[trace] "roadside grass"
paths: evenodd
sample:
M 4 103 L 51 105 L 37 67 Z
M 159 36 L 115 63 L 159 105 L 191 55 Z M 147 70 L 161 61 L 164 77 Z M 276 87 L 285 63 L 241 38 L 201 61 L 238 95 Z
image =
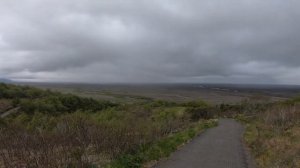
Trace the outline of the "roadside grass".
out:
M 214 116 L 209 114 L 212 107 L 201 100 L 184 104 L 173 102 L 135 97 L 144 101 L 125 103 L 126 102 L 118 103 L 77 96 L 72 94 L 68 94 L 20 86 L 0 84 L 0 100 L 7 100 L 2 102 L 2 106 L 9 104 L 14 107 L 19 107 L 19 112 L 10 115 L 0 120 L 0 167 L 43 167 L 105 167 L 128 168 L 143 167 L 143 166 L 168 156 L 180 146 L 187 142 L 205 129 L 216 125 L 217 120 L 211 120 Z M 120 99 L 127 99 L 127 97 L 120 97 Z
M 0 114 L 13 107 L 12 103 L 13 102 L 7 99 L 0 99 Z
M 171 153 L 177 150 L 181 146 L 189 141 L 201 133 L 205 130 L 212 127 L 217 126 L 217 119 L 211 119 L 209 120 L 203 120 L 193 124 L 188 128 L 179 132 L 175 133 L 163 138 L 156 142 L 151 144 L 142 145 L 137 151 L 130 154 L 123 155 L 113 162 L 106 166 L 106 168 L 131 168 L 150 167 L 154 164 L 159 160 L 163 158 L 169 157 Z
M 183 118 L 186 112 L 186 108 L 184 107 L 168 107 L 166 108 L 157 108 L 153 111 L 152 118 L 156 120 L 164 120 L 168 119 Z
M 246 129 L 244 134 L 244 138 L 246 143 L 249 147 L 254 157 L 258 168 L 293 168 L 300 167 L 300 107 L 298 101 L 292 100 L 287 101 L 275 103 L 271 106 L 264 110 L 256 112 L 256 115 L 248 116 L 244 114 L 239 114 L 234 117 L 246 125 Z
M 300 167 L 300 125 L 296 125 L 290 128 L 279 133 L 277 133 L 267 125 L 265 123 L 252 121 L 248 125 L 244 137 L 246 142 L 251 149 L 252 153 L 255 158 L 257 166 L 260 168 L 293 168 Z
M 37 167 L 44 167 L 50 163 L 55 167 L 59 165 L 67 165 L 66 167 L 74 167 L 80 163 L 84 167 L 97 167 L 104 165 L 108 168 L 131 168 L 150 167 L 162 158 L 167 158 L 173 152 L 206 129 L 217 125 L 217 121 L 210 118 L 223 117 L 235 118 L 246 125 L 246 130 L 244 136 L 245 141 L 251 150 L 257 164 L 258 168 L 300 168 L 300 98 L 293 99 L 282 102 L 270 102 L 266 100 L 260 100 L 256 97 L 249 101 L 244 101 L 239 104 L 222 104 L 215 106 L 210 105 L 200 100 L 186 103 L 178 103 L 159 100 L 155 100 L 139 97 L 120 96 L 119 98 L 122 102 L 115 103 L 76 96 L 71 94 L 65 94 L 26 87 L 13 86 L 0 84 L 0 113 L 9 107 L 20 106 L 21 113 L 13 114 L 4 119 L 0 119 L 0 168 L 2 160 L 13 168 L 21 165 L 12 165 L 10 161 L 17 158 L 23 163 L 29 165 L 33 164 Z M 10 151 L 13 155 L 6 155 L 5 151 Z M 94 157 L 99 157 L 98 161 L 94 161 Z M 58 148 L 64 148 L 58 152 Z

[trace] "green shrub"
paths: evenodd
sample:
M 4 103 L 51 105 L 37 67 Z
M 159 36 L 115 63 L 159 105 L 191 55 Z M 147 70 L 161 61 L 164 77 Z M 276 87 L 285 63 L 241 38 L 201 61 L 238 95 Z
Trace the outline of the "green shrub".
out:
M 201 107 L 209 107 L 209 104 L 208 104 L 202 100 L 197 100 L 199 101 L 192 101 L 181 104 L 186 107 L 192 107 L 196 108 Z
M 193 138 L 205 129 L 208 128 L 212 127 L 217 125 L 217 120 L 210 120 L 206 121 L 201 121 L 192 125 L 187 129 L 186 129 L 174 134 L 172 134 L 156 142 L 148 144 L 141 145 L 139 149 L 135 152 L 131 154 L 127 154 L 120 157 L 107 166 L 109 168 L 141 168 L 144 163 L 155 160 L 158 160 L 162 158 L 170 156 L 170 154 L 176 150 L 181 145 L 187 142 L 191 139 Z
M 214 117 L 214 113 L 213 108 L 209 107 L 191 107 L 187 109 L 188 114 L 189 112 L 190 118 L 193 121 L 197 121 L 201 119 L 210 119 Z

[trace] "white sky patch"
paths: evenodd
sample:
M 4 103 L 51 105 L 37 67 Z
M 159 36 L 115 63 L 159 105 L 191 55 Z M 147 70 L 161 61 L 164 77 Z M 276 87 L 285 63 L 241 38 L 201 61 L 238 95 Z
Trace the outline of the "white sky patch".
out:
M 280 74 L 276 76 L 276 78 L 278 82 L 279 83 L 284 84 L 288 84 L 299 85 L 300 83 L 300 67 L 296 68 L 291 68 L 286 71 L 286 73 Z
M 269 62 L 261 62 L 251 61 L 251 62 L 235 64 L 232 68 L 232 72 L 237 72 L 238 74 L 247 75 L 254 75 L 252 76 L 259 75 L 272 75 L 277 74 L 286 73 L 288 69 L 279 65 L 280 64 Z
M 98 29 L 97 33 L 103 37 L 108 40 L 116 43 L 129 42 L 139 39 L 139 38 L 143 32 L 143 28 L 139 27 L 133 23 L 126 23 L 119 18 L 114 17 L 110 17 L 104 16 L 106 17 L 101 18 L 102 22 L 98 27 Z
M 23 66 L 31 61 L 30 58 L 30 53 L 27 51 L 19 51 L 13 52 L 15 51 L 10 51 L 4 50 L 6 51 L 0 51 L 1 56 L 0 59 L 0 73 L 6 70 L 11 71 L 13 71 L 17 69 L 17 71 L 19 71 L 23 69 L 25 69 L 27 68 Z
M 1 50 L 7 48 L 8 46 L 8 45 L 4 40 L 1 34 L 0 35 L 0 48 Z
M 27 70 L 11 74 L 10 77 L 15 80 L 18 81 L 43 82 L 41 81 L 52 82 L 50 81 L 59 82 L 104 82 L 108 80 L 116 80 L 111 77 L 111 76 L 105 74 L 109 74 L 115 71 L 119 71 L 113 65 L 102 63 L 95 63 L 90 66 L 86 67 L 70 68 L 53 72 L 31 72 Z

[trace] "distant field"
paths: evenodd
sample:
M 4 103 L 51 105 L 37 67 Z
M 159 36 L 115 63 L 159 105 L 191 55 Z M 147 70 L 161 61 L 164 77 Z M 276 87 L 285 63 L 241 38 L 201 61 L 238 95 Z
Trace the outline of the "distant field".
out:
M 201 99 L 213 104 L 228 103 L 235 103 L 245 99 L 260 99 L 272 101 L 278 101 L 293 97 L 300 95 L 300 86 L 272 85 L 237 85 L 205 84 L 155 84 L 151 85 L 139 84 L 109 84 L 98 85 L 92 84 L 61 84 L 39 83 L 32 83 L 30 84 L 44 89 L 48 89 L 77 94 L 77 95 L 91 97 L 98 99 L 103 99 L 118 102 L 124 102 L 122 101 L 133 102 L 146 101 L 150 99 L 156 99 L 180 102 L 186 102 Z

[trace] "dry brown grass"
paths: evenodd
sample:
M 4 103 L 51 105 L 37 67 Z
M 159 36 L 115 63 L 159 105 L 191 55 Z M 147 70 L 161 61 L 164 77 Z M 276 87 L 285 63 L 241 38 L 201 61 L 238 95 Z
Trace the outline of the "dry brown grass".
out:
M 99 165 L 124 153 L 134 150 L 142 144 L 148 143 L 158 139 L 164 135 L 161 129 L 140 127 L 141 123 L 135 122 L 127 123 L 123 125 L 114 126 L 102 124 L 95 124 L 90 121 L 80 118 L 76 119 L 72 118 L 68 118 L 57 126 L 57 131 L 52 132 L 42 131 L 36 131 L 32 132 L 16 126 L 8 126 L 10 127 L 0 129 L 0 168 L 2 163 L 5 168 L 28 167 L 38 168 L 42 167 L 46 168 L 59 167 L 88 167 L 94 164 Z
M 268 125 L 270 125 L 274 131 L 284 131 L 284 130 L 289 128 L 296 124 L 300 121 L 300 106 L 299 104 L 296 104 L 292 105 L 277 105 L 273 106 L 266 111 L 263 115 L 264 122 Z
M 0 99 L 0 114 L 5 111 L 13 107 L 12 106 L 12 105 L 10 100 L 4 99 Z
M 300 167 L 300 104 L 277 104 L 272 106 L 265 111 L 258 112 L 258 114 L 249 124 L 246 134 L 246 139 L 252 150 L 256 158 L 258 168 L 296 168 Z

